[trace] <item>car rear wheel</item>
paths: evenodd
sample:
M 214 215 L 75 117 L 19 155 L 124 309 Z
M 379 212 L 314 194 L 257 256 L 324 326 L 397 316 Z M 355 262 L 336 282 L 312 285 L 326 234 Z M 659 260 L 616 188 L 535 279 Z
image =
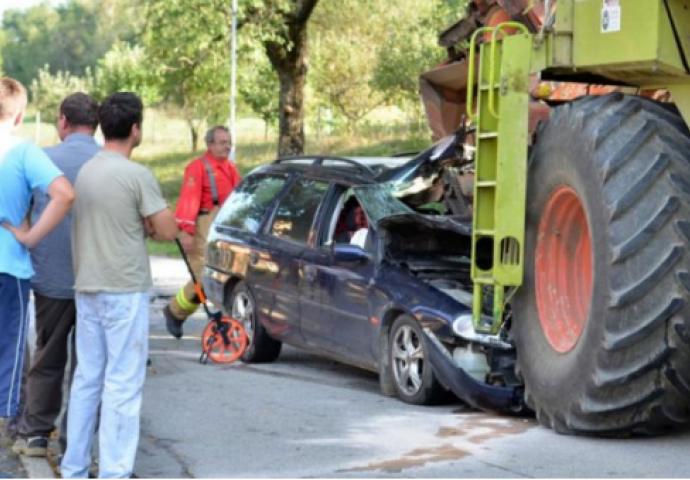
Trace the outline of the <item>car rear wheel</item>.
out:
M 270 337 L 256 314 L 256 304 L 252 293 L 244 283 L 240 283 L 234 288 L 231 299 L 231 317 L 240 322 L 244 328 L 247 336 L 248 345 L 241 358 L 242 361 L 248 363 L 266 363 L 271 362 L 277 359 L 281 351 L 282 343 Z
M 443 390 L 434 375 L 430 364 L 426 361 L 427 353 L 426 339 L 418 322 L 409 315 L 401 315 L 395 321 L 390 333 L 388 354 L 394 387 L 399 398 L 407 403 L 419 405 L 427 405 L 437 403 L 443 394 Z

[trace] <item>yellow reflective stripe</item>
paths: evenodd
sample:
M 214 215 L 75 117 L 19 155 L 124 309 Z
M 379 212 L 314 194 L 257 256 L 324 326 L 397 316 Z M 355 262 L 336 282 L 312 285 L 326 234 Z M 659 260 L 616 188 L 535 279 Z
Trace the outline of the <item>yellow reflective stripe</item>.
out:
M 186 299 L 184 292 L 184 288 L 178 292 L 176 296 L 176 300 L 178 304 L 181 309 L 187 312 L 195 312 L 200 304 L 191 302 Z

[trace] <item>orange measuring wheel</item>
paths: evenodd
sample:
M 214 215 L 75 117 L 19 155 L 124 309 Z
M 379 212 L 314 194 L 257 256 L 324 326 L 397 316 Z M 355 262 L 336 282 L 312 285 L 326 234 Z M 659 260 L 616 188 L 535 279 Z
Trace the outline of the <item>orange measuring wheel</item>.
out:
M 209 358 L 215 362 L 220 363 L 229 363 L 234 361 L 241 357 L 245 350 L 247 345 L 247 336 L 245 331 L 241 324 L 236 320 L 227 317 L 223 317 L 218 320 L 215 319 L 208 324 L 204 330 L 202 336 L 202 354 L 199 362 L 206 363 Z

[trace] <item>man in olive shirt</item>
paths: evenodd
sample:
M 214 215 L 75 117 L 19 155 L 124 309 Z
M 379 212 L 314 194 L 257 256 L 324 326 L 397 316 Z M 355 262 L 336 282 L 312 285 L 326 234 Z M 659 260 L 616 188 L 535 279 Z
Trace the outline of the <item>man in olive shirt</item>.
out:
M 173 241 L 177 233 L 177 225 L 155 178 L 149 169 L 130 160 L 131 152 L 141 143 L 142 133 L 143 105 L 137 95 L 122 92 L 113 94 L 104 100 L 98 110 L 98 116 L 105 139 L 104 149 L 81 169 L 75 185 L 78 198 L 74 208 L 73 249 L 77 311 L 76 345 L 78 361 L 70 397 L 66 451 L 61 464 L 62 478 L 87 478 L 98 404 L 102 403 L 99 434 L 99 477 L 104 478 L 130 478 L 138 448 L 140 412 L 148 351 L 149 307 L 148 291 L 152 285 L 150 266 L 145 241 L 146 233 L 160 241 Z

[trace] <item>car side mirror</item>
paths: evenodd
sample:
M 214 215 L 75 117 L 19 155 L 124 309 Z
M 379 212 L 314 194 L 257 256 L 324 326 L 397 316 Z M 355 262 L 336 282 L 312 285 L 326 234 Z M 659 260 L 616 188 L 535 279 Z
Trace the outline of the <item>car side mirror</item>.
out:
M 370 253 L 358 246 L 347 244 L 336 244 L 334 247 L 334 258 L 337 263 L 363 263 L 371 260 L 372 256 Z

